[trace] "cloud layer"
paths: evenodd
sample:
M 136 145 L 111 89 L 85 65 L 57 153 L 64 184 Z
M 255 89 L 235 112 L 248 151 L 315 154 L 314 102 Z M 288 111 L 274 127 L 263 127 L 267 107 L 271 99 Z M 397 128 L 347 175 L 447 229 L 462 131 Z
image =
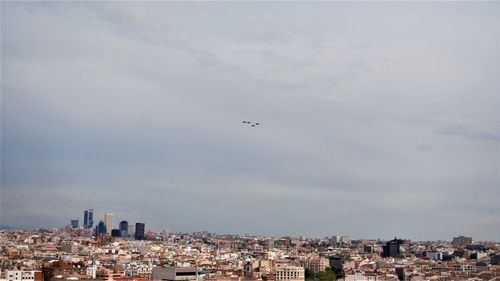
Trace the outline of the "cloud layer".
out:
M 224 233 L 324 236 L 341 233 L 368 238 L 450 239 L 452 235 L 469 234 L 479 239 L 500 239 L 499 174 L 499 121 L 500 3 L 212 3 L 100 3 L 28 3 L 2 2 L 2 163 L 1 224 L 17 226 L 60 226 L 83 214 L 83 209 L 95 208 L 98 218 L 106 211 L 113 211 L 119 220 L 144 221 L 149 229 L 206 230 Z M 243 125 L 242 120 L 260 121 L 263 125 L 255 129 Z

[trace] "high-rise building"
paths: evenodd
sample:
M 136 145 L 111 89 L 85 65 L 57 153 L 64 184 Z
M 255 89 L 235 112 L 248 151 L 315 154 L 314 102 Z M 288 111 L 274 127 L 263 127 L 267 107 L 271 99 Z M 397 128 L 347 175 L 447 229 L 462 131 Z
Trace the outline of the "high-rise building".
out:
M 125 237 L 128 236 L 128 226 L 129 226 L 127 221 L 122 221 L 119 223 L 119 227 L 120 235 L 121 237 Z
M 89 209 L 88 212 L 88 223 L 87 227 L 90 228 L 94 227 L 93 226 L 93 214 L 94 210 L 93 209 Z
M 105 213 L 104 218 L 104 222 L 106 226 L 107 232 L 105 233 L 110 234 L 111 234 L 111 230 L 113 229 L 113 224 L 114 214 L 112 213 Z
M 403 240 L 395 238 L 395 239 L 392 240 L 387 242 L 385 246 L 383 246 L 383 257 L 399 257 L 400 253 L 400 246 L 403 242 Z
M 467 245 L 472 244 L 472 237 L 469 237 L 461 235 L 457 237 L 455 237 L 454 236 L 453 241 L 452 243 L 454 247 L 459 248 L 463 247 Z
M 89 222 L 88 224 L 89 220 L 89 214 L 88 210 L 84 210 L 84 215 L 83 226 L 86 228 L 88 228 Z
M 86 228 L 92 228 L 93 226 L 93 209 L 87 209 L 89 210 L 84 210 L 83 226 Z
M 145 236 L 145 223 L 136 223 L 135 226 L 135 239 L 138 240 L 144 240 Z
M 133 225 L 132 223 L 128 225 L 128 231 L 127 231 L 129 236 L 135 235 L 134 234 L 134 223 Z
M 106 226 L 104 222 L 102 221 L 98 221 L 100 222 L 96 225 L 96 229 L 95 233 L 96 237 L 106 234 L 107 232 Z
M 71 224 L 72 228 L 78 228 L 79 220 L 77 219 L 73 220 L 71 220 Z

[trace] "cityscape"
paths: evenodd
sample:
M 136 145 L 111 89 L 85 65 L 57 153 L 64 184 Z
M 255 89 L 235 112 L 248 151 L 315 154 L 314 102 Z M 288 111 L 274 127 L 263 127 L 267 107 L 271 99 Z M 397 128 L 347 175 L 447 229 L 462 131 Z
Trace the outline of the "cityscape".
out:
M 384 240 L 376 239 L 356 239 L 346 235 L 334 235 L 322 238 L 294 237 L 267 237 L 248 234 L 242 235 L 217 234 L 204 231 L 190 233 L 165 231 L 157 232 L 147 230 L 145 223 L 114 222 L 114 213 L 106 213 L 94 226 L 94 209 L 84 210 L 83 223 L 79 225 L 79 219 L 71 219 L 69 224 L 64 227 L 51 229 L 0 229 L 0 271 L 2 281 L 90 280 L 144 281 L 149 280 L 180 281 L 326 281 L 342 280 L 346 281 L 449 280 L 498 280 L 500 273 L 500 241 L 475 241 L 471 236 L 460 235 L 447 241 L 413 241 L 402 238 Z
M 186 0 L 118 0 L 106 1 L 0 0 L 0 281 L 500 281 L 500 1 L 323 1 L 267 0 L 208 1 Z

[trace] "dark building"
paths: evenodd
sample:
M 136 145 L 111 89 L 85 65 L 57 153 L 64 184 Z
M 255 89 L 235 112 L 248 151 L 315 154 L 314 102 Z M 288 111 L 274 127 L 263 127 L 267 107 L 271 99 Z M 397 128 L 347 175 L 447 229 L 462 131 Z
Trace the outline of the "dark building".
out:
M 454 251 L 452 255 L 452 257 L 464 258 L 468 258 L 469 256 L 469 252 L 467 250 L 463 249 L 458 249 L 454 250 Z
M 79 220 L 77 219 L 75 220 L 71 220 L 71 224 L 72 228 L 78 228 Z
M 365 245 L 364 248 L 364 253 L 373 253 L 373 246 L 371 245 Z
M 84 217 L 83 226 L 86 228 L 88 228 L 88 220 L 89 214 L 88 210 L 84 210 Z
M 493 265 L 499 265 L 500 263 L 500 254 L 497 253 L 495 254 L 490 255 L 490 263 Z
M 483 252 L 487 250 L 486 249 L 485 245 L 481 244 L 470 244 L 465 246 L 465 249 L 472 251 L 479 251 Z
M 386 243 L 387 244 L 383 246 L 383 257 L 399 257 L 400 253 L 400 246 L 403 242 L 403 240 L 395 238 L 395 239 L 392 240 Z
M 95 235 L 96 237 L 101 235 L 105 235 L 107 231 L 105 223 L 103 221 L 99 221 L 99 222 L 96 227 Z
M 119 223 L 119 227 L 120 235 L 121 237 L 125 237 L 128 236 L 128 222 L 126 221 L 122 221 Z
M 334 269 L 335 268 L 341 268 L 342 266 L 342 258 L 339 256 L 330 256 L 329 258 L 328 256 L 330 268 Z
M 92 228 L 93 226 L 93 209 L 87 209 L 89 210 L 84 210 L 84 215 L 83 226 L 86 228 Z
M 145 223 L 136 223 L 135 228 L 135 239 L 138 240 L 144 240 L 145 236 Z
M 93 209 L 89 209 L 88 212 L 88 228 L 92 228 L 93 226 L 93 211 L 94 211 Z
M 397 265 L 396 264 L 395 271 L 395 272 L 398 278 L 398 280 L 404 280 L 405 278 L 405 268 L 403 266 Z
M 114 237 L 120 237 L 121 235 L 121 233 L 119 229 L 112 229 L 111 232 L 111 236 Z

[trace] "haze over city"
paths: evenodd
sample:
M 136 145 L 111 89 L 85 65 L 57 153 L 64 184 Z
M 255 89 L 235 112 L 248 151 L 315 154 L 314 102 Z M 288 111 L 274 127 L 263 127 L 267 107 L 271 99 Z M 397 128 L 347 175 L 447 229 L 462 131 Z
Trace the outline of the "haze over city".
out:
M 322 237 L 334 234 L 347 234 L 354 238 L 392 238 L 396 236 L 416 240 L 450 239 L 462 233 L 478 240 L 500 240 L 499 98 L 500 56 L 500 2 L 353 2 L 235 2 L 1 2 L 1 9 L 1 225 L 16 227 L 58 227 L 68 224 L 70 218 L 81 218 L 84 209 L 93 208 L 98 219 L 106 212 L 115 213 L 116 221 L 145 222 L 147 229 L 195 231 Z M 254 128 L 241 121 L 248 121 L 261 123 Z

